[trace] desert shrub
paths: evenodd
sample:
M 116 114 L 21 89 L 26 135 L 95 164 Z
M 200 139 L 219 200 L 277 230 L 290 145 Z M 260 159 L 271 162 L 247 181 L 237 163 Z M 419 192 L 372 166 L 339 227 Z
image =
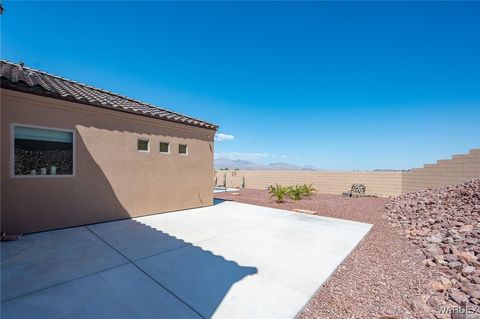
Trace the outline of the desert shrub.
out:
M 268 191 L 271 196 L 271 198 L 276 198 L 276 202 L 278 203 L 282 203 L 284 202 L 286 197 L 289 196 L 289 191 L 291 190 L 287 187 L 284 187 L 278 184 L 274 185 L 276 186 L 270 185 Z
M 304 184 L 300 187 L 302 188 L 302 193 L 303 197 L 307 198 L 311 198 L 312 194 L 317 191 L 312 185 L 313 184 L 306 185 L 308 184 Z
M 303 198 L 304 196 L 304 192 L 303 187 L 299 185 L 294 185 L 296 186 L 291 186 L 289 187 L 288 196 L 291 199 L 297 201 Z

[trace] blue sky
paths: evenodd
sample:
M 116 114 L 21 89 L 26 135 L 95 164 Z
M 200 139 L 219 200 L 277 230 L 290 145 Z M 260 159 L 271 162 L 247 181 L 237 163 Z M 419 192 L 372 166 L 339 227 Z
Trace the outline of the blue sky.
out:
M 217 156 L 250 160 L 261 163 L 283 162 L 329 169 L 374 169 L 379 168 L 408 169 L 480 146 L 480 3 L 418 2 L 304 2 L 300 3 L 280 2 L 214 2 L 210 3 L 116 2 L 22 2 L 4 1 L 5 12 L 1 19 L 1 57 L 14 62 L 23 61 L 26 65 L 145 101 L 218 124 L 225 139 L 215 144 Z

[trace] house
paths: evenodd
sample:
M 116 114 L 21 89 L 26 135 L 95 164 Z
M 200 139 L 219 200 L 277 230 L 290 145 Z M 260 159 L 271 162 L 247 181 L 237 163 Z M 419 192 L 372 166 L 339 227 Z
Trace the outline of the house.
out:
M 1 93 L 1 231 L 9 233 L 27 233 L 107 221 L 211 205 L 213 201 L 213 142 L 217 126 L 209 123 L 110 92 L 17 64 L 0 61 Z

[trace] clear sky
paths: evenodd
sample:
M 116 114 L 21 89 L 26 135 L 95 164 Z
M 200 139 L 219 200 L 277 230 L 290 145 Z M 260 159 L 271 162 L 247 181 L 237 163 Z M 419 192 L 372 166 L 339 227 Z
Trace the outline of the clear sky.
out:
M 14 62 L 23 61 L 26 65 L 145 101 L 218 124 L 223 137 L 215 146 L 216 156 L 250 160 L 261 163 L 283 162 L 329 169 L 372 169 L 381 168 L 406 169 L 480 147 L 480 2 L 416 2 L 305 2 L 301 3 L 245 2 L 180 3 L 144 2 L 22 2 L 4 1 L 5 12 L 1 18 L 1 57 Z

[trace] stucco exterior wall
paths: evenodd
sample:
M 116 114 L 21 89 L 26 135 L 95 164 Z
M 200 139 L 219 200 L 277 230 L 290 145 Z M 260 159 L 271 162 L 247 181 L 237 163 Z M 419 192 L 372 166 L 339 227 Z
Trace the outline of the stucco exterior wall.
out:
M 70 102 L 7 90 L 1 90 L 1 230 L 10 233 L 26 233 L 151 214 L 211 205 L 213 201 L 212 187 L 213 165 L 213 141 L 214 131 Z M 76 173 L 71 177 L 12 177 L 10 169 L 11 157 L 11 123 L 75 130 L 75 150 Z M 137 138 L 150 138 L 150 153 L 137 152 Z M 170 154 L 160 154 L 159 141 L 171 142 Z M 178 143 L 188 144 L 188 155 L 178 155 Z

